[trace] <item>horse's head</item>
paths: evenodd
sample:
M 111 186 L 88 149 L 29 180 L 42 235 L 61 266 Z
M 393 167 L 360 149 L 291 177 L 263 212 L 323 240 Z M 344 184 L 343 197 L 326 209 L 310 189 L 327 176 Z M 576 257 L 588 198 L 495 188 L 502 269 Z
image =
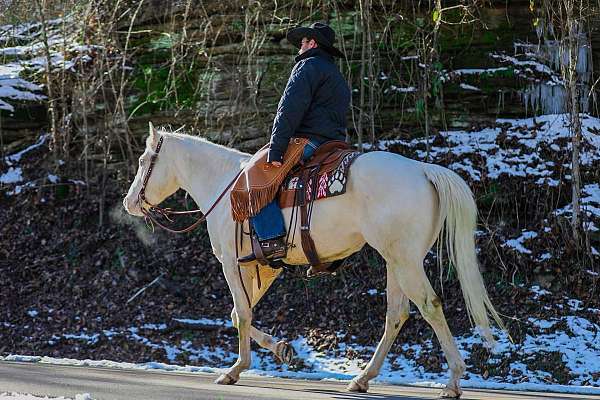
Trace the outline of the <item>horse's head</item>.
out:
M 177 178 L 172 160 L 172 154 L 168 154 L 166 147 L 168 147 L 167 140 L 168 136 L 157 131 L 150 121 L 149 126 L 149 135 L 146 141 L 146 149 L 139 159 L 139 166 L 135 177 L 123 202 L 123 206 L 129 214 L 137 216 L 143 216 L 142 207 L 146 209 L 151 205 L 157 205 L 176 191 L 179 187 Z M 162 137 L 162 143 L 159 157 L 156 149 Z M 150 177 L 146 177 L 151 166 Z M 145 201 L 142 199 L 142 189 Z M 144 179 L 147 181 L 144 188 Z

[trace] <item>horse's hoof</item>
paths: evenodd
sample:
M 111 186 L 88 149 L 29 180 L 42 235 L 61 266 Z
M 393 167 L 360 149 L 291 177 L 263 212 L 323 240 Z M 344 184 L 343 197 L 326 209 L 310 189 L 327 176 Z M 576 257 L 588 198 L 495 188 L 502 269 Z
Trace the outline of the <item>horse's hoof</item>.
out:
M 366 393 L 368 391 L 369 387 L 369 386 L 368 382 L 362 383 L 357 379 L 355 378 L 348 384 L 347 389 L 350 392 Z
M 451 398 L 456 399 L 460 398 L 462 394 L 462 390 L 461 392 L 460 389 L 445 388 L 440 394 L 437 398 L 444 399 Z
M 286 341 L 281 340 L 276 345 L 276 356 L 281 362 L 290 365 L 296 355 L 294 348 Z
M 221 376 L 214 381 L 214 383 L 221 385 L 232 385 L 236 383 L 238 381 L 232 377 L 228 374 L 222 374 Z

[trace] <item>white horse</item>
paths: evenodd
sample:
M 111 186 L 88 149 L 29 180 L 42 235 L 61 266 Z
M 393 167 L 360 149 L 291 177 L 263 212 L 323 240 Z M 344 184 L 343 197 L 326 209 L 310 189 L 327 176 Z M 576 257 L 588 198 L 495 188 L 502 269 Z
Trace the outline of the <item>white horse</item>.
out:
M 469 316 L 489 342 L 493 343 L 488 315 L 492 316 L 501 327 L 502 323 L 489 298 L 477 263 L 474 241 L 476 206 L 470 189 L 458 175 L 446 168 L 413 160 L 387 152 L 370 152 L 359 157 L 352 165 L 345 195 L 316 201 L 313 211 L 311 233 L 321 260 L 327 262 L 346 257 L 359 250 L 367 243 L 377 250 L 387 262 L 387 310 L 384 334 L 365 370 L 348 384 L 348 391 L 367 392 L 369 380 L 377 376 L 388 352 L 402 326 L 409 316 L 409 299 L 414 303 L 435 332 L 447 359 L 452 374 L 440 397 L 458 397 L 462 394 L 459 381 L 466 368 L 444 317 L 441 301 L 432 288 L 423 267 L 424 258 L 438 238 L 447 246 L 449 257 L 457 272 Z M 150 123 L 150 134 L 146 141 L 146 148 L 139 160 L 139 170 L 122 204 L 129 214 L 143 216 L 138 196 L 151 158 L 161 136 L 163 144 L 145 191 L 147 201 L 157 205 L 180 188 L 189 193 L 202 211 L 206 212 L 238 172 L 250 155 L 192 136 L 155 130 Z M 259 268 L 262 285 L 258 288 L 255 266 L 242 267 L 240 272 L 236 263 L 235 226 L 231 216 L 229 199 L 227 194 L 207 218 L 207 226 L 214 254 L 222 264 L 225 277 L 233 297 L 232 321 L 239 333 L 239 355 L 236 363 L 214 382 L 221 384 L 234 384 L 251 363 L 250 337 L 288 363 L 293 355 L 290 345 L 252 327 L 252 310 L 281 271 L 265 267 Z M 289 249 L 285 263 L 296 265 L 308 264 L 300 245 Z M 245 239 L 241 255 L 250 252 L 249 241 Z M 289 221 L 290 209 L 283 209 L 285 220 Z M 247 301 L 243 285 L 247 289 L 251 304 Z

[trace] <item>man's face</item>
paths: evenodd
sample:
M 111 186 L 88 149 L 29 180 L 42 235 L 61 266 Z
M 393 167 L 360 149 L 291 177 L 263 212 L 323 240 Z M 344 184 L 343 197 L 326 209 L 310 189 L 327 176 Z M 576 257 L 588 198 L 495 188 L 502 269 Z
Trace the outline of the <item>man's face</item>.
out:
M 302 54 L 308 50 L 314 48 L 319 47 L 314 39 L 309 39 L 305 37 L 301 41 L 301 46 L 298 52 L 299 55 Z

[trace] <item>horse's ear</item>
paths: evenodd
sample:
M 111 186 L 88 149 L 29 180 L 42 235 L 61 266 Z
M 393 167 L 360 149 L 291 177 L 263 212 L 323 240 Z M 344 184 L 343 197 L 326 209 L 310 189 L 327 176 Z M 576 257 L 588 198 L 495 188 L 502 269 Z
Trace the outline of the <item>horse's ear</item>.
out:
M 147 140 L 147 144 L 151 149 L 155 149 L 159 139 L 159 135 L 156 129 L 152 123 L 153 122 L 149 121 L 149 135 Z

